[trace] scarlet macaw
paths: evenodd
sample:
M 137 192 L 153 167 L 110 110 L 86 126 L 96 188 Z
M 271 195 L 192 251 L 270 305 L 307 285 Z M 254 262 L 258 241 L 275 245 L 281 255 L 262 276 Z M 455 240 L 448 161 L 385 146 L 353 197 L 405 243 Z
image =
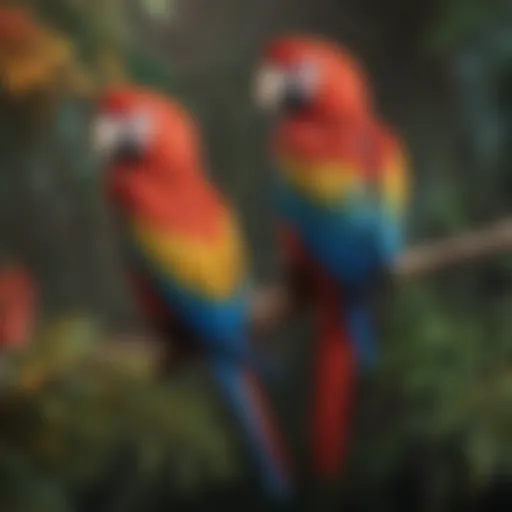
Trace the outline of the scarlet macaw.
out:
M 256 97 L 260 107 L 275 114 L 277 119 L 271 140 L 271 154 L 275 165 L 274 184 L 275 205 L 283 256 L 288 270 L 295 279 L 308 284 L 317 313 L 316 356 L 311 430 L 315 468 L 320 476 L 333 477 L 337 472 L 346 450 L 347 428 L 357 363 L 368 370 L 375 364 L 376 353 L 369 308 L 370 292 L 382 272 L 392 264 L 402 247 L 407 193 L 406 166 L 401 146 L 396 137 L 374 115 L 366 79 L 362 71 L 348 52 L 327 41 L 309 37 L 292 36 L 275 39 L 266 47 L 256 77 Z
M 254 370 L 258 362 L 249 345 L 247 326 L 247 312 L 250 283 L 242 238 L 234 213 L 205 175 L 197 127 L 191 117 L 178 103 L 150 90 L 127 86 L 107 90 L 99 99 L 96 132 L 98 147 L 106 156 L 106 189 L 108 198 L 120 218 L 126 261 L 137 298 L 144 312 L 155 328 L 181 347 L 187 355 L 200 354 L 205 360 L 212 376 L 243 433 L 248 449 L 266 490 L 273 497 L 285 497 L 290 489 L 289 476 L 282 452 L 281 442 L 271 420 Z

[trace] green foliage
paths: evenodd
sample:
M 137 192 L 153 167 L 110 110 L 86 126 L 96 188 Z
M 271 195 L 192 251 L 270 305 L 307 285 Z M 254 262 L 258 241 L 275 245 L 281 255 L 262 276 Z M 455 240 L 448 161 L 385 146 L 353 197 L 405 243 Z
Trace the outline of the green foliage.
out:
M 440 50 L 445 50 L 457 44 L 487 20 L 490 12 L 489 3 L 484 0 L 450 0 L 443 2 L 440 6 L 441 14 L 439 23 L 434 31 L 429 35 L 428 42 L 429 46 L 433 49 Z
M 121 447 L 131 446 L 142 479 L 158 475 L 172 459 L 177 475 L 169 484 L 189 486 L 193 483 L 233 478 L 233 460 L 232 449 L 218 420 L 218 411 L 211 407 L 212 400 L 205 391 L 185 383 L 163 386 L 154 381 L 154 355 L 143 345 L 109 340 L 99 327 L 85 317 L 71 316 L 51 324 L 38 338 L 28 352 L 3 360 L 0 405 L 2 420 L 0 430 L 0 449 L 11 455 L 0 457 L 0 469 L 10 478 L 16 478 L 17 471 L 22 471 L 30 481 L 30 473 L 53 474 L 60 481 L 74 486 L 89 483 L 106 471 Z

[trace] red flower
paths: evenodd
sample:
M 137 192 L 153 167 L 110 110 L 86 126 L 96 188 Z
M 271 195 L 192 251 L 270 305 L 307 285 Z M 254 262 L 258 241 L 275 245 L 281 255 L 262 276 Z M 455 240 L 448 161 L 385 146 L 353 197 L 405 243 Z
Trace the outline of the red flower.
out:
M 31 279 L 23 268 L 16 266 L 11 266 L 0 269 L 0 348 L 9 350 L 23 348 L 30 339 L 33 333 L 36 313 L 36 293 L 33 283 Z

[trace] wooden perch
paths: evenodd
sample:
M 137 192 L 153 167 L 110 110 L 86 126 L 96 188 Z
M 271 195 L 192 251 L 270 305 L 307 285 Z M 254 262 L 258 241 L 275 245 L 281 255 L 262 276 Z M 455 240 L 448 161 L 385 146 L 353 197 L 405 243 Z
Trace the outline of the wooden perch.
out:
M 399 282 L 424 276 L 458 265 L 479 260 L 488 256 L 512 249 L 512 218 L 505 218 L 482 228 L 442 240 L 423 244 L 407 250 L 398 260 L 391 272 L 392 279 Z M 277 327 L 291 315 L 298 307 L 297 299 L 289 289 L 282 283 L 276 283 L 261 289 L 255 294 L 252 305 L 252 323 L 255 333 L 267 332 Z
M 394 278 L 401 280 L 417 278 L 429 274 L 457 265 L 478 260 L 491 255 L 512 249 L 512 218 L 506 218 L 479 229 L 443 240 L 425 244 L 409 249 L 401 256 L 392 272 Z

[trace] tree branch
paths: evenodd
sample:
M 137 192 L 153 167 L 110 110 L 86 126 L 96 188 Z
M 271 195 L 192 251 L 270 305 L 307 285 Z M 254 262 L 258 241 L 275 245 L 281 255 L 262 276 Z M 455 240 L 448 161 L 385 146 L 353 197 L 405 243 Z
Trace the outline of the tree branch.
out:
M 512 218 L 506 218 L 481 228 L 442 240 L 423 244 L 407 250 L 398 260 L 391 272 L 392 281 L 399 282 L 418 278 L 428 275 L 465 263 L 477 261 L 486 257 L 512 249 Z M 267 332 L 277 327 L 285 321 L 298 309 L 299 303 L 297 297 L 282 283 L 274 283 L 257 291 L 253 299 L 251 316 L 253 329 L 256 334 Z
M 393 277 L 398 280 L 404 280 L 417 278 L 437 272 L 453 266 L 457 266 L 464 263 L 471 262 L 512 249 L 512 218 L 506 218 L 476 230 L 439 241 L 428 243 L 409 249 L 401 256 L 392 272 Z

